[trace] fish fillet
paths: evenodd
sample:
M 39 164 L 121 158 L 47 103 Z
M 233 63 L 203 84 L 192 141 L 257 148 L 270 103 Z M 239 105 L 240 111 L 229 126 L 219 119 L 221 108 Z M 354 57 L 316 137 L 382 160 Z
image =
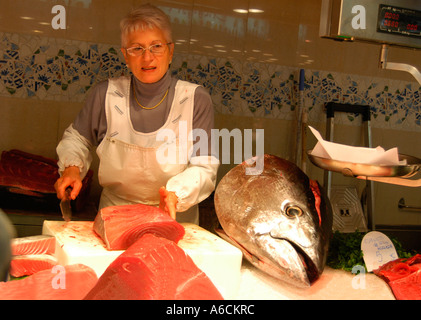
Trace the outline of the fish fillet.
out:
M 38 272 L 21 280 L 16 280 L 5 282 L 0 282 L 0 300 L 81 300 L 95 285 L 97 281 L 97 276 L 93 269 L 87 266 L 80 264 L 68 265 L 57 270 L 54 268 Z
M 22 199 L 25 201 L 31 201 L 31 198 L 37 198 L 36 203 L 47 203 L 54 198 L 50 197 L 56 194 L 54 186 L 55 181 L 59 178 L 57 160 L 39 155 L 25 152 L 20 150 L 13 149 L 1 152 L 0 165 L 0 187 L 11 194 L 25 195 Z M 82 182 L 82 187 L 77 198 L 75 199 L 74 204 L 77 211 L 81 210 L 85 205 L 89 194 L 93 176 L 93 171 L 89 169 Z
M 421 270 L 412 273 L 406 277 L 405 277 L 389 282 L 389 285 L 393 292 L 393 293 L 397 300 L 421 300 Z
M 421 300 L 421 254 L 417 254 L 411 258 L 402 258 L 391 261 L 383 265 L 379 268 L 372 271 L 378 276 L 385 280 L 388 284 L 397 300 Z
M 25 190 L 30 190 L 46 194 L 51 193 L 55 193 L 54 184 L 58 177 L 59 177 L 57 169 L 57 161 L 51 159 L 14 149 L 9 151 L 4 151 L 1 153 L 0 166 L 0 185 L 14 187 Z
M 184 227 L 159 208 L 142 204 L 136 204 L 132 205 L 112 206 L 101 209 L 96 216 L 93 227 L 95 232 L 100 236 L 105 243 L 108 250 L 125 250 L 144 234 L 149 233 L 177 242 L 182 238 L 185 232 Z
M 43 254 L 54 254 L 55 250 L 55 237 L 48 235 L 38 235 L 34 236 L 24 237 L 19 238 L 15 238 L 11 240 L 12 255 L 20 255 Z
M 31 255 L 25 255 L 13 256 L 10 263 L 10 267 L 9 272 L 11 276 L 16 277 L 28 276 L 43 270 L 50 269 L 54 266 L 58 264 L 57 258 L 51 255 L 47 254 L 35 254 Z
M 91 300 L 202 300 L 208 299 L 213 300 L 224 299 L 206 274 L 196 266 L 191 258 L 177 245 L 172 241 L 150 234 L 145 234 L 116 259 L 107 269 L 99 279 L 97 284 L 87 295 L 84 299 Z

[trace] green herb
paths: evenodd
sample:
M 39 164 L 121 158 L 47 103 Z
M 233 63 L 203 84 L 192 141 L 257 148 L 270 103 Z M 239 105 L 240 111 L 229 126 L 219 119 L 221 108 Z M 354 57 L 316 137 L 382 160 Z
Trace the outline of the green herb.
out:
M 327 265 L 334 269 L 341 269 L 347 271 L 352 271 L 352 268 L 357 265 L 363 266 L 366 268 L 363 257 L 363 253 L 361 249 L 361 242 L 366 233 L 357 231 L 353 233 L 341 233 L 337 231 L 333 233 L 333 235 L 330 244 L 327 260 Z M 413 256 L 415 252 L 405 250 L 397 239 L 393 237 L 389 237 L 394 245 L 399 258 L 408 258 Z

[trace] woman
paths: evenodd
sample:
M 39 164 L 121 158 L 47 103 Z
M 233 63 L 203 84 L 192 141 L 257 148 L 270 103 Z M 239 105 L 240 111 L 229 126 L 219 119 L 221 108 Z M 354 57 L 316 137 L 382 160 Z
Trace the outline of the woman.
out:
M 113 79 L 99 83 L 91 92 L 84 107 L 71 126 L 67 128 L 57 148 L 61 176 L 55 184 L 58 198 L 63 198 L 67 187 L 73 188 L 69 198 L 75 199 L 81 188 L 81 181 L 89 168 L 91 161 L 90 152 L 95 145 L 100 160 L 98 176 L 99 182 L 103 188 L 100 201 L 100 207 L 138 203 L 159 206 L 175 219 L 177 212 L 190 212 L 177 217 L 177 221 L 187 221 L 198 223 L 198 215 L 197 204 L 208 196 L 214 190 L 219 162 L 212 154 L 210 140 L 213 123 L 213 106 L 209 95 L 204 88 L 194 84 L 172 78 L 169 70 L 174 50 L 169 19 L 160 9 L 150 5 L 145 5 L 131 12 L 120 24 L 121 30 L 122 52 L 132 76 Z M 190 132 L 194 129 L 207 133 L 208 151 L 201 148 L 199 156 L 192 151 L 193 141 L 186 141 L 184 131 Z M 173 153 L 177 157 L 168 157 Z

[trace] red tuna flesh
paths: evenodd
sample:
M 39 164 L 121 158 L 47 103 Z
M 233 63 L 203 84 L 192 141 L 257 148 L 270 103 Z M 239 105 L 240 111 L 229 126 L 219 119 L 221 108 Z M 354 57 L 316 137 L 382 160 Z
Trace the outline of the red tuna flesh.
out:
M 28 276 L 43 270 L 50 269 L 54 266 L 58 264 L 57 258 L 51 255 L 47 254 L 37 254 L 33 255 L 27 255 L 13 256 L 10 263 L 10 267 L 9 272 L 11 276 L 16 277 Z
M 379 268 L 372 271 L 377 275 L 383 278 L 386 282 L 390 282 L 407 276 L 414 272 L 415 272 L 421 269 L 421 254 L 417 254 L 410 258 L 402 258 L 391 261 L 383 265 Z
M 95 285 L 98 279 L 94 270 L 87 266 L 80 264 L 76 264 L 63 267 L 55 272 L 53 268 L 48 270 L 44 270 L 20 280 L 16 280 L 5 282 L 0 282 L 0 300 L 81 300 Z
M 393 293 L 397 300 L 421 300 L 421 269 L 417 270 L 419 271 L 414 272 L 407 276 L 393 281 L 389 282 L 389 286 L 392 288 Z
M 16 238 L 12 239 L 11 244 L 12 251 L 12 255 L 20 255 L 43 254 L 54 254 L 55 250 L 55 237 L 48 235 L 38 235 L 34 236 Z
M 59 178 L 57 160 L 14 149 L 9 151 L 4 151 L 1 153 L 0 166 L 0 186 L 6 187 L 9 192 L 33 197 L 42 198 L 48 197 L 56 193 L 54 186 L 55 181 Z M 87 200 L 93 176 L 93 171 L 89 169 L 86 175 L 82 182 L 82 188 L 79 193 L 79 195 L 74 202 L 74 206 L 77 211 L 81 210 L 84 206 Z
M 421 300 L 421 254 L 417 254 L 411 258 L 403 258 L 394 260 L 387 263 L 372 272 L 385 280 L 391 288 L 396 299 L 401 300 Z
M 24 190 L 31 190 L 43 193 L 55 193 L 54 184 L 59 177 L 57 163 L 55 160 L 41 156 L 36 155 L 18 150 L 11 150 L 9 151 L 3 151 L 1 155 L 0 166 L 0 185 L 20 188 Z
M 104 241 L 108 250 L 125 250 L 144 234 L 149 233 L 177 242 L 183 237 L 185 232 L 184 227 L 177 222 L 162 210 L 156 207 L 142 204 L 134 204 L 132 205 L 112 206 L 101 209 L 97 215 L 94 222 L 94 230 Z
M 204 272 L 199 269 L 188 255 L 177 245 L 172 241 L 150 234 L 146 234 L 139 239 L 113 262 L 99 279 L 97 284 L 84 299 L 91 300 L 202 300 L 208 299 L 213 300 L 224 299 Z

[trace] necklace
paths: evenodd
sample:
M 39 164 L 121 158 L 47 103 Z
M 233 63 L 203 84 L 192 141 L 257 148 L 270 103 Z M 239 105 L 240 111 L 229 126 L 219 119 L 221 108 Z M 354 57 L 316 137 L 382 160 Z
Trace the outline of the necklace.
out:
M 167 90 L 165 94 L 161 100 L 160 99 L 159 103 L 152 107 L 145 107 L 139 103 L 139 102 L 136 96 L 135 88 L 133 86 L 133 89 L 134 97 L 138 105 L 142 108 L 147 110 L 151 110 L 156 108 L 157 107 L 163 102 L 167 95 L 169 90 L 169 87 Z

